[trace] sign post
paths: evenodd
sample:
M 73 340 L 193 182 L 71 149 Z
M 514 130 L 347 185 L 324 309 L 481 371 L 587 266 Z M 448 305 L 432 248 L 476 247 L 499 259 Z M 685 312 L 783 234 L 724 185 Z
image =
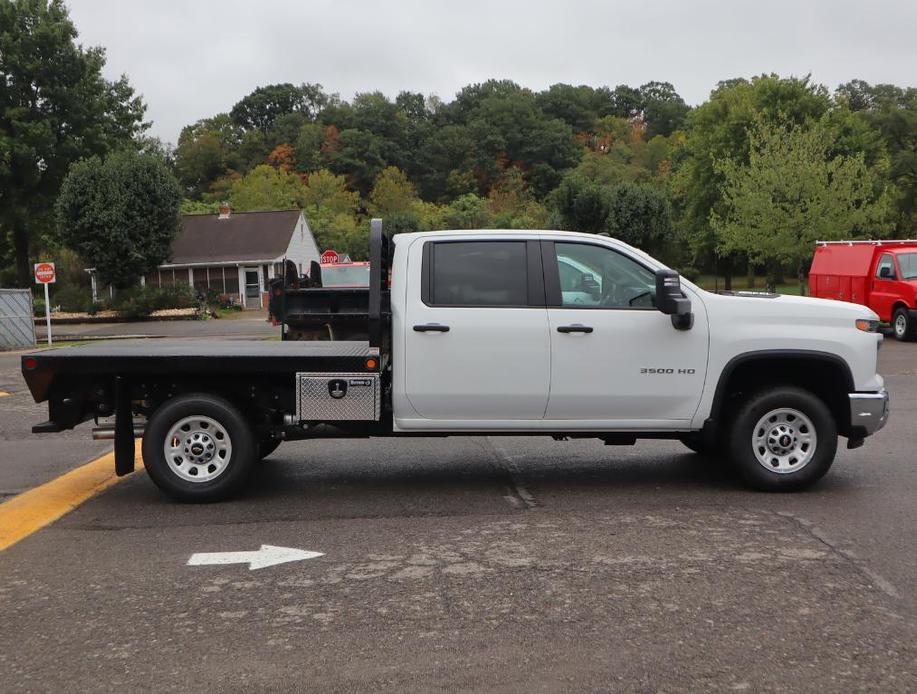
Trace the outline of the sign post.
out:
M 52 346 L 51 319 L 50 314 L 51 310 L 49 296 L 49 284 L 56 282 L 56 271 L 54 263 L 44 262 L 34 264 L 34 276 L 37 283 L 43 284 L 44 288 L 45 309 L 46 315 L 47 340 L 48 346 Z
M 339 254 L 335 250 L 329 249 L 322 252 L 320 260 L 322 264 L 337 264 L 339 261 Z

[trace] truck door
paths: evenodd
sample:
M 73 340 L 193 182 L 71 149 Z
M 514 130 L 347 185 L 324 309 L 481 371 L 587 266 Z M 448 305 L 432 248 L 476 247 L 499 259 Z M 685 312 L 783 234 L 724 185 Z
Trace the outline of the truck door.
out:
M 872 286 L 869 307 L 876 312 L 881 320 L 890 321 L 892 317 L 892 307 L 896 298 L 900 296 L 896 266 L 893 255 L 889 253 L 883 253 L 880 257 L 876 266 L 875 274 L 872 280 Z
M 706 311 L 697 299 L 693 302 L 694 322 L 692 330 L 674 330 L 670 317 L 655 309 L 655 275 L 638 260 L 603 244 L 584 242 L 543 241 L 545 280 L 552 353 L 550 395 L 544 426 L 554 421 L 564 430 L 563 421 L 576 420 L 576 428 L 675 428 L 686 425 L 696 411 L 703 390 L 707 360 L 708 338 Z
M 414 411 L 423 419 L 469 423 L 468 427 L 499 428 L 499 421 L 539 421 L 543 418 L 548 395 L 550 349 L 539 243 L 515 237 L 489 240 L 426 239 L 410 248 L 408 275 L 411 279 L 405 297 L 405 315 L 400 327 L 403 332 L 404 393 Z

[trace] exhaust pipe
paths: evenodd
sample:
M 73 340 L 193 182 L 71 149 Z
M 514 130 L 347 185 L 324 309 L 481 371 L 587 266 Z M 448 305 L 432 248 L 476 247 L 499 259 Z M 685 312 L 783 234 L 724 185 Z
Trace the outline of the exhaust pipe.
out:
M 115 428 L 113 423 L 92 428 L 92 440 L 114 440 L 115 436 Z M 137 422 L 135 422 L 133 432 L 134 438 L 142 438 L 145 429 L 144 425 Z

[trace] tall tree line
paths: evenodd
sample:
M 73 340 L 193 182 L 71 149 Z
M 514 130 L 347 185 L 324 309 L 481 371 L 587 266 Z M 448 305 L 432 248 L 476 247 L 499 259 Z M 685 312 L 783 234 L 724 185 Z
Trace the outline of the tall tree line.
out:
M 548 227 L 606 233 L 650 250 L 687 272 L 764 270 L 773 275 L 803 266 L 815 237 L 915 236 L 917 230 L 917 89 L 853 80 L 831 90 L 805 77 L 762 76 L 721 81 L 701 105 L 690 109 L 671 84 L 661 81 L 617 87 L 558 84 L 537 92 L 509 80 L 490 80 L 464 87 L 449 100 L 404 90 L 393 98 L 376 90 L 347 100 L 313 83 L 264 85 L 240 99 L 230 110 L 185 126 L 173 151 L 145 137 L 144 106 L 125 77 L 111 83 L 101 76 L 105 50 L 81 47 L 62 0 L 0 0 L 0 283 L 29 284 L 30 262 L 45 248 L 78 247 L 72 233 L 58 229 L 52 210 L 70 166 L 93 157 L 99 162 L 126 150 L 161 160 L 178 179 L 185 212 L 209 212 L 226 199 L 238 210 L 303 208 L 320 242 L 359 257 L 365 252 L 365 219 L 382 214 L 395 231 L 443 228 Z

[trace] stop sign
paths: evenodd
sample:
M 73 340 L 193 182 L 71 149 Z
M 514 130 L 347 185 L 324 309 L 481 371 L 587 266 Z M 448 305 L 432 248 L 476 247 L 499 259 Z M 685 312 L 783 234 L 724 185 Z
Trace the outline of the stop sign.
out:
M 323 252 L 321 256 L 321 264 L 335 264 L 339 262 L 339 257 L 338 253 L 334 250 L 329 249 Z
M 35 281 L 38 283 L 45 284 L 54 283 L 56 280 L 56 272 L 54 263 L 44 262 L 34 264 L 34 271 Z

